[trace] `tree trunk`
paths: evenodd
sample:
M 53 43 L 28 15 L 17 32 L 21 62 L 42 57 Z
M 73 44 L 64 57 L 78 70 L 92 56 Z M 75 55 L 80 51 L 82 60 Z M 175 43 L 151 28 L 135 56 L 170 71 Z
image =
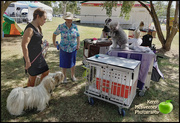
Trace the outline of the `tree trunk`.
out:
M 179 27 L 178 28 L 179 24 L 177 22 L 179 6 L 178 1 L 176 1 L 176 8 L 174 18 L 173 26 L 171 31 L 170 32 L 169 21 L 167 21 L 167 26 L 166 24 L 167 31 L 166 29 L 167 33 L 166 39 L 164 38 L 160 25 L 158 18 L 153 5 L 151 0 L 150 2 L 151 6 L 151 10 L 149 10 L 149 9 L 145 4 L 140 1 L 138 1 L 139 3 L 149 11 L 149 13 L 151 16 L 153 20 L 157 33 L 157 35 L 162 45 L 162 49 L 166 50 L 164 51 L 169 51 L 171 48 L 171 44 L 173 40 L 173 39 L 177 32 Z M 171 17 L 169 17 L 170 15 L 170 7 L 172 3 L 173 2 L 169 2 L 167 12 L 167 19 Z
M 64 4 L 63 12 L 64 16 L 66 12 L 66 4 Z
M 151 7 L 151 16 L 152 18 L 156 29 L 157 35 L 162 45 L 163 48 L 165 44 L 165 39 L 163 35 L 161 27 L 156 13 L 154 7 L 152 3 L 152 1 L 150 1 Z
M 163 48 L 164 49 L 167 51 L 169 51 L 171 48 L 171 44 L 173 40 L 173 39 L 177 32 L 179 27 L 178 18 L 179 13 L 178 15 L 179 9 L 179 5 L 177 0 L 176 2 L 176 6 L 174 18 L 173 24 L 171 28 L 172 28 L 171 31 L 168 32 L 170 32 L 168 36 L 167 37 L 165 45 Z
M 170 28 L 171 28 L 169 24 L 170 24 L 170 10 L 172 3 L 172 1 L 169 1 L 167 10 L 166 21 L 167 19 L 166 24 L 166 41 L 168 37 L 168 35 L 170 35 Z
M 10 3 L 15 2 L 17 1 L 1 1 L 1 41 L 2 39 L 3 26 L 3 15 L 5 11 L 10 4 Z
M 67 8 L 68 1 L 63 1 L 63 12 L 64 16 L 66 12 L 66 6 Z

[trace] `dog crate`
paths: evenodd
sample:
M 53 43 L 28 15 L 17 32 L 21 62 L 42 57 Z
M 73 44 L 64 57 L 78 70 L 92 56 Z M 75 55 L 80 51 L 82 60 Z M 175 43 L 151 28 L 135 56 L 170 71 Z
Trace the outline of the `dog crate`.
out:
M 149 49 L 149 52 L 144 52 L 128 51 L 112 50 L 108 52 L 108 55 L 112 56 L 125 58 L 130 59 L 134 59 L 140 61 L 141 61 L 141 63 L 139 73 L 137 87 L 138 88 L 140 92 L 139 93 L 140 96 L 144 96 L 145 91 L 150 88 L 150 83 L 152 71 L 154 60 L 156 56 L 153 51 Z
M 97 39 L 90 38 L 82 40 L 84 41 L 83 54 L 83 64 L 86 64 L 86 58 L 90 57 L 97 54 L 106 54 L 108 52 L 109 48 L 109 46 L 113 43 L 109 40 L 107 39 L 109 38 L 99 38 Z
M 97 55 L 87 58 L 87 63 L 89 67 L 87 70 L 88 75 L 87 76 L 87 80 L 84 93 L 88 96 L 88 99 L 89 103 L 93 105 L 94 101 L 93 102 L 93 97 L 110 103 L 114 104 L 118 106 L 118 112 L 124 116 L 125 111 L 124 111 L 123 107 L 125 108 L 129 108 L 136 94 L 136 92 L 138 77 L 139 71 L 140 61 L 111 56 L 103 54 L 98 54 L 98 57 Z

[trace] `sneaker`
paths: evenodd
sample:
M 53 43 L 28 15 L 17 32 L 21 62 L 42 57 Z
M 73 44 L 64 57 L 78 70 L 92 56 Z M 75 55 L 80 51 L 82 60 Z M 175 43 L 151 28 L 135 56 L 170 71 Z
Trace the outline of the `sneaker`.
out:
M 77 79 L 73 76 L 71 79 L 74 83 Z
M 68 83 L 67 82 L 66 76 L 63 81 L 64 84 Z

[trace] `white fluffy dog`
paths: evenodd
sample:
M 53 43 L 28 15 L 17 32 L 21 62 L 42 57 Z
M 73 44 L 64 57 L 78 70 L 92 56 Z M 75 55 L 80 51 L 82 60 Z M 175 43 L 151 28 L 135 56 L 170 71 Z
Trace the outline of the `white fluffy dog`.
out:
M 60 82 L 62 82 L 64 78 L 64 75 L 60 72 L 53 75 L 49 75 L 43 78 L 42 82 L 37 86 L 33 87 L 29 87 L 25 88 L 21 87 L 14 88 L 10 93 L 7 99 L 7 108 L 10 114 L 13 115 L 21 115 L 23 112 L 23 110 L 37 108 L 37 111 L 42 111 L 46 108 L 46 104 L 47 106 L 51 96 L 51 93 L 59 83 Z
M 54 73 L 49 73 L 48 76 L 53 77 L 55 81 L 57 87 L 62 81 L 63 83 L 64 77 L 64 76 L 62 72 L 60 71 L 58 71 Z M 39 85 L 40 83 L 40 76 L 37 76 L 36 80 L 35 81 L 35 86 Z
M 54 73 L 49 73 L 48 76 L 53 77 L 55 81 L 57 87 L 62 81 L 63 83 L 64 78 L 64 74 L 60 71 L 58 71 Z

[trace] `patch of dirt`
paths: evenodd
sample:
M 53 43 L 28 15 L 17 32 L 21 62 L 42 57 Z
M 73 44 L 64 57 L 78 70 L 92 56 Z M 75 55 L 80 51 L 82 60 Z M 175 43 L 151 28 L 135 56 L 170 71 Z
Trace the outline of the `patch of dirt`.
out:
M 177 52 L 177 50 L 172 49 L 169 51 L 164 51 L 166 50 L 159 48 L 161 49 L 157 49 L 157 53 L 160 54 L 162 54 L 168 57 L 172 58 L 173 57 L 177 57 L 178 56 L 179 58 L 179 52 Z

